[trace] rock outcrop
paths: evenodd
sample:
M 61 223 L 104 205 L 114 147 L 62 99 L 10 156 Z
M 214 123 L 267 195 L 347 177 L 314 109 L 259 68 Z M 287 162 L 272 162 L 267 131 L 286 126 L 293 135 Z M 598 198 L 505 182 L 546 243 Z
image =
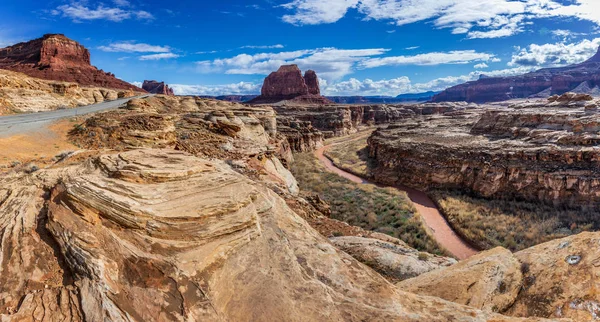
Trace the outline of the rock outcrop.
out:
M 264 81 L 260 96 L 248 102 L 250 104 L 262 104 L 277 103 L 283 101 L 292 101 L 296 104 L 314 104 L 318 105 L 332 103 L 328 100 L 320 95 L 320 90 L 318 78 L 316 72 L 308 70 L 303 77 L 301 71 L 297 65 L 285 65 L 280 67 L 278 71 L 271 73 Z
M 26 74 L 32 77 L 56 81 L 77 83 L 79 85 L 144 92 L 142 89 L 116 78 L 114 74 L 102 71 L 91 65 L 89 51 L 80 44 L 60 34 L 47 34 L 41 38 L 0 49 L 0 68 Z
M 38 112 L 89 105 L 115 99 L 135 96 L 136 92 L 129 90 L 120 90 L 92 87 L 83 87 L 75 83 L 51 81 L 30 77 L 24 74 L 0 69 L 0 115 L 19 113 Z
M 171 88 L 163 82 L 158 82 L 154 80 L 145 80 L 142 85 L 142 89 L 148 92 L 148 93 L 164 95 L 173 96 L 175 95 L 172 88 Z
M 166 321 L 189 320 L 218 321 L 312 321 L 335 320 L 351 321 L 374 320 L 424 321 L 508 321 L 512 319 L 437 299 L 402 292 L 373 271 L 337 249 L 293 212 L 279 196 L 264 186 L 235 171 L 223 161 L 202 159 L 183 152 L 155 149 L 139 149 L 134 151 L 102 155 L 72 166 L 1 179 L 0 202 L 2 241 L 0 307 L 2 320 L 59 320 Z
M 425 253 L 421 253 L 410 247 L 400 240 L 388 241 L 383 241 L 378 239 L 347 236 L 330 238 L 330 241 L 337 247 L 378 272 L 392 281 L 400 281 L 412 278 L 434 270 L 453 265 L 457 263 L 455 259 L 433 255 Z
M 436 102 L 451 101 L 463 101 L 479 103 L 501 101 L 518 98 L 537 97 L 546 97 L 571 91 L 581 93 L 596 94 L 600 93 L 600 49 L 597 54 L 588 60 L 582 63 L 559 68 L 549 68 L 518 76 L 497 78 L 498 77 L 483 77 L 476 81 L 452 87 L 433 97 L 432 101 Z
M 405 280 L 397 284 L 399 288 L 412 293 L 438 297 L 453 302 L 470 306 L 487 311 L 502 312 L 509 308 L 515 301 L 521 289 L 522 281 L 521 263 L 516 259 L 510 251 L 502 248 L 497 248 L 476 255 L 455 265 L 423 274 L 417 277 Z

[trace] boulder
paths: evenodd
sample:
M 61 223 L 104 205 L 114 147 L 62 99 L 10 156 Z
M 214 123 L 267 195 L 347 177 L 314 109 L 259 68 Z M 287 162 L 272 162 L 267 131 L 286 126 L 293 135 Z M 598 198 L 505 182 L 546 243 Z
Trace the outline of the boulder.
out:
M 487 311 L 502 312 L 511 306 L 517 297 L 521 288 L 522 276 L 520 263 L 509 250 L 502 248 L 495 249 L 481 253 L 450 267 L 432 271 L 411 279 L 404 280 L 396 285 L 404 291 L 424 295 L 439 297 L 446 300 L 480 309 Z
M 456 264 L 456 260 L 451 258 L 438 256 L 417 251 L 398 239 L 395 243 L 375 239 L 349 236 L 337 237 L 330 238 L 331 242 L 337 247 L 378 272 L 392 281 L 400 281 L 418 276 L 431 271 Z

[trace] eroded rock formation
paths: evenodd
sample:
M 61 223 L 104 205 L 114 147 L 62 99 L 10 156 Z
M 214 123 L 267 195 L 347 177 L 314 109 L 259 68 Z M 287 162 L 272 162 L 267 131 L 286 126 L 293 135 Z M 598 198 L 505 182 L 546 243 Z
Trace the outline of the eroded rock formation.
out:
M 143 89 L 149 93 L 156 94 L 173 96 L 175 95 L 172 88 L 171 88 L 163 82 L 158 82 L 154 80 L 146 80 L 143 82 L 142 89 Z
M 260 96 L 248 102 L 251 104 L 264 104 L 275 103 L 283 101 L 292 101 L 297 104 L 327 104 L 331 102 L 324 97 L 320 95 L 320 90 L 318 78 L 316 72 L 308 70 L 303 77 L 301 71 L 297 65 L 285 65 L 280 67 L 278 71 L 271 73 L 264 81 Z
M 570 91 L 579 93 L 600 94 L 600 49 L 597 54 L 588 60 L 582 63 L 559 68 L 549 68 L 518 76 L 508 77 L 483 77 L 478 80 L 452 87 L 433 97 L 432 101 L 437 102 L 449 101 L 486 102 L 502 101 L 516 98 L 539 97 L 546 97 L 556 94 L 562 94 Z
M 102 71 L 91 65 L 89 51 L 80 44 L 60 34 L 48 34 L 40 38 L 0 49 L 0 68 L 23 73 L 36 78 L 65 82 L 71 82 L 86 86 L 138 91 L 143 92 L 140 88 L 116 78 L 114 74 Z

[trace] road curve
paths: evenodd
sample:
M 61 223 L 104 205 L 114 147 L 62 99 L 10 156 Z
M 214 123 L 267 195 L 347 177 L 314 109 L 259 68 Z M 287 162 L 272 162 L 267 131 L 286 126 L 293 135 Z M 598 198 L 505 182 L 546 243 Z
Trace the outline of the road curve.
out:
M 424 192 L 409 188 L 400 186 L 398 187 L 394 186 L 393 188 L 406 192 L 409 198 L 432 232 L 433 236 L 440 246 L 444 248 L 454 256 L 461 260 L 466 259 L 478 253 L 478 251 L 473 248 L 455 233 L 441 213 L 440 213 L 435 204 Z M 370 182 L 360 177 L 345 171 L 339 168 L 328 158 L 323 154 L 335 143 L 321 148 L 316 151 L 315 155 L 329 171 L 345 178 L 359 184 L 373 184 L 379 186 L 383 185 Z
M 64 118 L 73 117 L 102 111 L 116 108 L 134 98 L 141 98 L 151 96 L 149 95 L 143 95 L 141 96 L 131 97 L 122 99 L 90 105 L 82 107 L 44 112 L 33 113 L 4 116 L 0 116 L 0 137 L 24 133 L 37 130 L 41 124 Z

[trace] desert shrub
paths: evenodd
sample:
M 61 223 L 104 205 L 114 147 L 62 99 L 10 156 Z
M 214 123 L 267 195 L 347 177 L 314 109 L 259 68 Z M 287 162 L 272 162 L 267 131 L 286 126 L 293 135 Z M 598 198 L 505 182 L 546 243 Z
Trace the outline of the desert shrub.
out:
M 588 211 L 563 209 L 535 202 L 530 202 L 511 200 L 488 199 L 477 197 L 458 191 L 447 191 L 439 190 L 432 193 L 432 197 L 446 216 L 452 227 L 467 239 L 482 249 L 489 249 L 500 246 L 516 251 L 524 249 L 547 241 L 586 231 L 592 230 L 595 226 L 593 213 Z
M 357 184 L 335 174 L 328 172 L 314 155 L 309 153 L 295 155 L 296 160 L 292 165 L 291 170 L 297 179 L 302 190 L 310 193 L 319 194 L 321 198 L 330 204 L 332 213 L 331 217 L 365 229 L 382 233 L 401 239 L 409 245 L 421 251 L 438 254 L 443 253 L 433 238 L 428 235 L 420 217 L 406 194 L 395 189 L 389 188 L 381 188 L 371 185 Z

